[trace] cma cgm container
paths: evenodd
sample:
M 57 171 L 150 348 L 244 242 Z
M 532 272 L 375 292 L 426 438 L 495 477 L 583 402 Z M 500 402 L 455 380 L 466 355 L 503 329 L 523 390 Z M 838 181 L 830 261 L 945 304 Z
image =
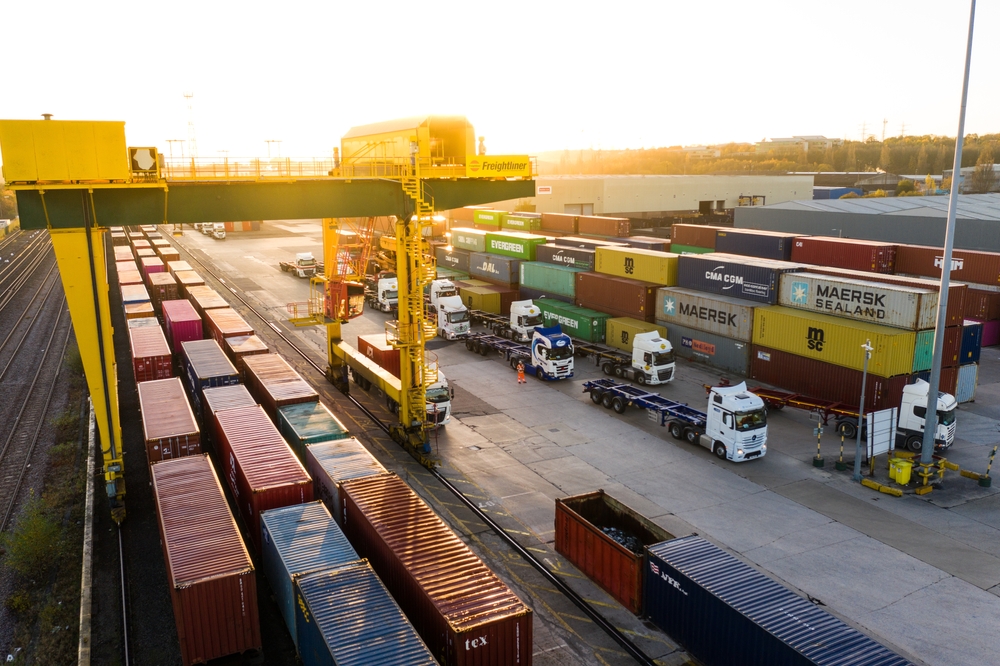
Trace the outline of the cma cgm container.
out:
M 314 499 L 311 478 L 279 433 L 260 405 L 214 412 L 213 417 L 219 458 L 223 463 L 226 480 L 256 548 L 260 552 L 261 529 L 260 522 L 261 513 L 269 509 L 310 502 Z
M 471 666 L 479 664 L 530 665 L 533 653 L 532 612 L 443 522 L 404 482 L 394 475 L 382 475 L 344 482 L 341 487 L 341 500 L 344 513 L 344 530 L 362 557 L 366 556 L 432 652 L 444 666 Z
M 604 343 L 606 334 L 606 324 L 610 316 L 605 313 L 547 298 L 541 298 L 532 301 L 540 310 L 547 327 L 559 325 L 563 332 L 575 338 L 589 342 Z
M 500 228 L 502 217 L 505 213 L 501 211 L 487 210 L 476 210 L 473 214 L 473 223 Z
M 200 455 L 155 463 L 151 468 L 152 486 L 181 655 L 184 666 L 261 648 L 262 644 L 259 625 L 255 571 L 225 497 L 218 477 L 207 456 Z
M 968 320 L 964 322 L 962 330 L 962 340 L 960 350 L 960 364 L 978 363 L 980 359 L 981 353 L 983 330 L 983 323 L 969 320 Z
M 357 350 L 369 358 L 379 366 L 398 379 L 400 375 L 400 350 L 391 346 L 387 341 L 384 333 L 376 333 L 362 336 L 358 335 Z
M 449 249 L 445 247 L 439 247 L 435 249 L 435 254 L 438 267 L 445 267 L 466 273 L 470 270 L 470 251 L 455 248 Z
M 574 236 L 568 236 L 553 239 L 553 244 L 561 247 L 578 248 L 594 250 L 600 247 L 627 247 L 623 243 L 591 238 L 586 238 Z
M 555 500 L 555 549 L 632 613 L 639 614 L 642 610 L 642 583 L 645 558 L 643 547 L 674 538 L 670 533 L 602 490 Z M 612 538 L 604 531 L 611 528 L 629 536 L 631 548 Z
M 629 236 L 631 229 L 630 220 L 627 218 L 622 218 L 595 216 L 579 216 L 577 225 L 578 229 L 578 233 L 605 236 L 612 236 L 625 237 Z
M 918 372 L 930 369 L 932 364 L 935 330 L 917 331 L 916 336 L 912 372 Z M 953 367 L 960 364 L 962 337 L 962 327 L 947 327 L 945 329 L 941 363 L 942 367 Z
M 578 216 L 568 214 L 550 213 L 541 213 L 541 229 L 548 231 L 555 231 L 573 234 L 578 233 Z
M 508 230 L 527 232 L 538 231 L 541 227 L 541 214 L 533 213 L 508 213 L 503 216 L 501 224 L 503 229 Z
M 322 442 L 348 438 L 349 434 L 345 425 L 321 402 L 312 402 L 288 405 L 278 408 L 277 424 L 279 431 L 297 455 L 304 462 L 305 447 Z
M 175 300 L 179 298 L 179 294 L 178 285 L 175 279 L 170 274 L 163 272 L 150 274 L 148 282 L 149 284 L 149 293 L 154 309 L 159 310 L 162 302 L 170 300 Z
M 202 453 L 200 431 L 179 378 L 172 378 L 155 381 L 139 382 L 137 386 L 148 463 Z
M 801 271 L 803 267 L 793 263 L 757 259 L 721 253 L 714 253 L 705 255 L 681 255 L 678 260 L 678 286 L 695 290 L 754 301 L 759 303 L 772 304 L 777 302 L 780 276 L 784 273 Z
M 470 276 L 488 281 L 493 284 L 508 285 L 517 284 L 519 277 L 519 267 L 522 260 L 509 257 L 477 252 L 470 254 Z
M 540 262 L 521 262 L 520 267 L 520 274 L 519 283 L 521 287 L 526 287 L 572 299 L 575 294 L 576 273 L 585 272 L 580 269 Z
M 777 306 L 757 307 L 754 317 L 754 344 L 772 348 L 858 370 L 863 368 L 864 356 L 859 350 L 869 339 L 873 349 L 867 372 L 884 377 L 890 377 L 911 373 L 914 359 L 915 332 L 903 330 Z
M 793 241 L 797 236 L 793 234 L 778 232 L 730 228 L 732 229 L 717 229 L 714 249 L 719 252 L 756 257 L 773 260 L 790 261 L 791 257 Z
M 962 282 L 996 286 L 1000 286 L 1000 253 L 955 249 L 953 253 L 951 279 Z M 899 245 L 896 272 L 936 278 L 940 278 L 944 252 L 942 248 L 911 245 Z
M 487 233 L 485 252 L 494 255 L 500 255 L 528 261 L 535 261 L 536 247 L 547 242 L 547 237 L 531 234 L 511 231 L 509 232 Z M 475 257 L 471 260 L 475 265 Z
M 169 378 L 173 376 L 171 352 L 161 328 L 145 326 L 137 328 L 128 328 L 134 376 L 136 382 L 142 382 Z
M 655 306 L 657 285 L 643 281 L 618 277 L 599 273 L 586 272 L 577 274 L 576 293 L 575 303 L 580 306 L 608 313 L 612 316 L 631 317 L 645 321 L 653 321 L 655 317 Z
M 716 245 L 717 231 L 722 230 L 729 230 L 725 228 L 706 225 L 688 224 L 674 224 L 671 228 L 671 245 L 682 245 L 715 250 Z
M 657 322 L 667 322 L 668 327 L 674 323 L 691 328 L 716 334 L 724 337 L 747 342 L 751 341 L 753 328 L 753 305 L 746 300 L 704 293 L 692 290 L 674 287 L 659 289 L 657 293 L 656 318 Z
M 161 305 L 165 326 L 166 338 L 175 354 L 181 351 L 180 344 L 186 341 L 203 339 L 203 327 L 201 318 L 188 300 L 174 300 L 172 301 L 164 301 Z
M 451 243 L 454 248 L 471 252 L 486 252 L 486 231 L 482 230 L 463 227 L 451 229 Z
M 540 245 L 536 249 L 536 261 L 590 271 L 594 271 L 595 255 L 595 250 L 582 248 L 573 248 L 560 246 L 553 243 Z
M 853 410 L 859 406 L 862 371 L 796 355 L 755 344 L 752 351 L 749 378 L 777 387 L 786 391 L 846 405 Z M 907 375 L 886 378 L 868 373 L 865 391 L 865 411 L 875 411 L 900 406 L 903 389 L 911 378 Z
M 963 315 L 965 318 L 989 321 L 1000 319 L 1000 292 L 974 288 L 967 289 L 965 306 L 963 310 Z
M 647 567 L 644 583 L 644 602 L 648 617 L 706 666 L 728 666 L 739 664 L 842 666 L 912 666 L 910 662 L 753 568 L 699 536 L 693 535 L 646 546 Z
M 299 655 L 305 664 L 320 666 L 336 666 L 340 664 L 356 664 L 360 666 L 438 666 L 436 661 L 367 561 L 356 563 L 295 578 L 296 601 L 295 606 Z
M 751 344 L 745 341 L 728 338 L 712 333 L 691 328 L 660 320 L 656 322 L 667 327 L 667 336 L 677 356 L 706 364 L 714 368 L 745 377 L 749 373 Z
M 206 415 L 203 411 L 202 391 L 206 388 L 238 384 L 240 378 L 234 366 L 225 355 L 215 340 L 195 340 L 181 343 L 181 354 L 188 383 L 192 390 L 192 397 L 196 412 L 204 418 Z
M 285 405 L 318 401 L 319 395 L 279 354 L 263 354 L 244 357 L 245 375 L 245 382 L 249 391 L 272 418 L 276 418 L 277 408 Z
M 304 575 L 357 562 L 360 558 L 326 508 L 321 502 L 317 501 L 264 511 L 261 515 L 262 544 L 261 553 L 261 568 L 271 587 L 280 612 L 297 649 L 299 644 L 296 628 L 295 608 L 296 604 L 294 585 L 296 579 Z
M 604 247 L 596 249 L 595 260 L 595 270 L 600 273 L 649 282 L 662 286 L 674 286 L 677 282 L 677 273 L 678 255 L 670 253 L 633 248 L 624 248 Z
M 635 335 L 656 331 L 661 338 L 667 338 L 667 329 L 663 326 L 627 317 L 611 318 L 606 321 L 605 343 L 609 346 L 620 349 L 631 354 L 633 349 L 633 340 Z
M 311 444 L 305 447 L 305 464 L 314 482 L 314 495 L 324 502 L 338 522 L 342 524 L 344 518 L 340 495 L 341 484 L 354 479 L 387 474 L 389 473 L 356 438 L 349 437 L 342 439 L 332 440 Z
M 237 371 L 241 378 L 245 376 L 245 368 L 242 360 L 247 356 L 270 353 L 267 345 L 256 335 L 227 337 L 224 342 L 224 350 L 226 354 L 233 363 Z
M 190 271 L 177 271 L 172 273 L 178 284 L 180 296 L 183 298 L 188 298 L 188 289 L 195 286 L 205 286 L 204 279 L 199 276 L 194 270 Z
M 207 310 L 204 318 L 208 331 L 208 336 L 214 338 L 221 348 L 226 338 L 233 337 L 254 335 L 254 330 L 234 309 L 226 307 Z
M 895 271 L 895 264 L 897 245 L 883 242 L 841 238 L 811 236 L 796 238 L 793 243 L 791 258 L 793 262 L 834 266 L 844 268 L 890 274 Z

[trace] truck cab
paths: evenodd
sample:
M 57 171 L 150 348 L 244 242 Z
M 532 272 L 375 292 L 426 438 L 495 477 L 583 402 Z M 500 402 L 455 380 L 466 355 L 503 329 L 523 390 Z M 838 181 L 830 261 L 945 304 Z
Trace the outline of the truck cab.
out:
M 544 319 L 541 310 L 529 300 L 511 302 L 509 326 L 515 340 L 525 342 L 532 340 L 536 328 L 544 325 Z
M 528 370 L 543 379 L 563 379 L 572 377 L 574 368 L 574 354 L 572 340 L 568 335 L 562 332 L 560 327 L 557 325 L 549 328 L 535 327 L 531 341 L 531 366 Z
M 297 253 L 294 262 L 281 262 L 280 266 L 283 272 L 293 272 L 298 278 L 305 278 L 314 276 L 317 271 L 317 263 L 311 251 L 303 253 Z
M 211 236 L 215 239 L 221 240 L 226 238 L 226 233 L 225 224 L 220 222 L 212 223 L 211 232 Z
M 673 379 L 675 371 L 675 355 L 671 344 L 667 339 L 660 337 L 657 331 L 650 332 L 633 335 L 632 366 L 630 379 L 634 376 L 635 381 L 640 385 L 644 384 L 657 385 L 667 383 Z
M 765 405 L 761 398 L 747 390 L 745 382 L 733 386 L 712 387 L 709 392 L 705 431 L 699 438 L 701 445 L 714 452 L 717 457 L 738 462 L 766 455 L 767 425 L 767 415 Z
M 427 423 L 443 426 L 450 422 L 451 408 L 451 401 L 453 397 L 453 390 L 449 387 L 445 374 L 438 369 L 438 378 L 436 382 L 426 389 L 426 397 Z
M 925 428 L 926 409 L 929 384 L 923 380 L 919 380 L 904 387 L 898 417 L 896 436 L 896 448 L 903 448 L 918 453 L 922 447 L 923 432 Z M 939 392 L 937 404 L 937 420 L 934 437 L 935 449 L 948 449 L 954 442 L 956 427 L 956 412 L 958 404 L 955 397 L 945 392 Z
M 372 278 L 366 279 L 366 300 L 370 306 L 387 313 L 397 308 L 398 304 L 398 282 L 394 273 L 385 271 Z
M 470 316 L 468 308 L 463 304 L 455 286 L 450 280 L 433 280 L 428 286 L 429 311 L 437 316 L 437 327 L 439 336 L 449 340 L 454 340 L 468 335 L 470 328 Z

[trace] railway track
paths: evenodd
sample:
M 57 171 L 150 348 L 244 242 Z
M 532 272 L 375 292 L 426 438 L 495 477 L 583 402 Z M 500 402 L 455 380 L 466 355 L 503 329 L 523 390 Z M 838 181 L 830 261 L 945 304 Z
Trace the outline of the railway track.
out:
M 54 256 L 49 252 L 51 248 L 51 239 L 47 233 L 37 233 L 34 237 L 29 239 L 26 245 L 20 248 L 8 262 L 0 265 L 0 312 L 4 311 L 8 305 L 15 299 L 22 287 L 31 282 L 36 270 L 46 263 L 55 266 Z M 16 244 L 0 246 L 0 253 L 6 254 L 5 250 L 13 250 Z M 12 235 L 13 240 L 21 237 Z

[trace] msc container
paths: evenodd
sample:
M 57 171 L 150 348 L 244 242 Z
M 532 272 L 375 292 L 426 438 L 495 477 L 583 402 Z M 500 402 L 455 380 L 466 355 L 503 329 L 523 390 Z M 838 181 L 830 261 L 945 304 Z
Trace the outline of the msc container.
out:
M 488 254 L 505 256 L 528 261 L 535 261 L 537 246 L 547 243 L 547 237 L 532 234 L 510 231 L 503 232 L 487 233 L 485 250 Z M 475 265 L 475 257 L 472 257 L 472 264 Z
M 674 538 L 670 533 L 602 490 L 555 500 L 555 549 L 632 613 L 639 614 L 642 610 L 642 582 L 645 558 L 643 547 Z M 624 537 L 629 537 L 629 548 L 619 540 L 609 536 L 609 532 Z
M 577 226 L 579 234 L 589 234 L 605 236 L 612 236 L 625 237 L 629 236 L 631 229 L 630 220 L 627 218 L 621 218 L 597 216 L 579 216 Z
M 844 268 L 890 274 L 895 272 L 896 244 L 855 239 L 814 236 L 800 236 L 793 240 L 791 258 L 793 262 L 834 266 Z
M 512 285 L 517 283 L 519 276 L 519 267 L 522 260 L 509 257 L 477 252 L 470 254 L 470 276 L 482 279 L 494 284 Z
M 713 226 L 696 224 L 674 224 L 671 228 L 671 243 L 673 251 L 677 252 L 675 245 L 683 245 L 714 250 L 716 245 L 717 231 L 721 230 L 725 230 L 725 228 Z
M 207 310 L 204 317 L 204 322 L 208 330 L 208 335 L 216 340 L 220 346 L 224 344 L 224 338 L 254 335 L 254 330 L 234 309 L 226 307 Z
M 262 354 L 244 357 L 245 375 L 245 382 L 249 391 L 271 417 L 276 418 L 277 408 L 285 405 L 308 402 L 316 402 L 319 398 L 318 393 L 278 354 Z
M 652 621 L 706 666 L 726 666 L 740 664 L 842 666 L 911 666 L 910 662 L 753 568 L 699 536 L 694 535 L 646 546 L 647 567 L 644 583 L 644 598 L 646 613 Z
M 340 496 L 344 515 L 344 530 L 361 556 L 368 559 L 432 652 L 444 666 L 470 666 L 481 664 L 529 665 L 533 653 L 532 612 L 441 520 L 404 482 L 394 475 L 380 475 L 342 483 Z
M 159 322 L 155 316 L 150 316 L 148 317 L 144 317 L 127 320 L 127 328 L 160 327 Z
M 400 375 L 400 350 L 391 346 L 387 341 L 384 333 L 378 333 L 361 336 L 359 334 L 357 345 L 358 351 L 370 359 L 380 367 L 384 369 L 398 379 Z
M 273 423 L 260 405 L 250 407 L 236 408 L 214 412 L 212 417 L 215 428 L 214 439 L 234 501 L 248 528 L 256 550 L 260 552 L 261 531 L 260 514 L 266 510 L 313 501 L 312 479 L 278 432 Z
M 573 305 L 573 299 L 566 297 L 553 294 L 549 294 L 544 291 L 521 286 L 519 289 L 519 296 L 520 300 L 530 300 L 535 301 L 541 298 L 548 298 L 572 305 Z
M 678 260 L 678 286 L 699 291 L 750 300 L 760 303 L 773 304 L 777 302 L 780 276 L 784 273 L 801 271 L 804 267 L 793 263 L 757 259 L 721 253 L 714 253 L 705 255 L 681 255 Z
M 141 274 L 137 270 L 133 271 L 122 271 L 118 273 L 118 279 L 119 285 L 142 285 L 144 282 Z
M 363 561 L 298 577 L 294 581 L 296 597 L 294 607 L 297 625 L 298 652 L 304 663 L 317 666 L 336 666 L 340 664 L 352 664 L 378 666 L 438 666 L 436 661 L 367 561 Z
M 179 260 L 175 260 L 168 263 L 166 263 L 167 270 L 172 274 L 176 274 L 178 272 L 184 272 L 193 270 L 188 262 Z
M 143 303 L 149 303 L 150 299 L 146 287 L 142 284 L 136 285 L 120 285 L 120 289 L 122 298 L 123 305 Z
M 868 373 L 886 377 L 912 373 L 916 333 L 897 329 L 777 306 L 757 307 L 754 316 L 754 344 L 772 348 L 858 370 L 863 368 L 864 356 L 860 349 L 868 339 L 873 348 L 868 365 Z
M 357 562 L 360 558 L 326 508 L 321 502 L 317 501 L 264 511 L 261 515 L 262 544 L 261 553 L 261 565 L 263 573 L 269 582 L 279 609 L 295 645 L 299 646 L 295 613 L 296 597 L 294 588 L 296 579 L 304 575 Z
M 215 340 L 207 339 L 181 342 L 181 355 L 189 385 L 192 391 L 192 399 L 196 412 L 203 417 L 210 416 L 203 411 L 202 389 L 238 384 L 240 378 L 235 368 L 223 352 Z
M 136 328 L 128 327 L 128 331 L 134 376 L 136 382 L 142 382 L 169 378 L 173 376 L 171 351 L 160 327 L 145 326 Z
M 791 257 L 793 241 L 797 236 L 789 233 L 730 228 L 728 229 L 717 229 L 714 249 L 719 252 L 743 255 L 781 261 L 790 261 Z
M 931 329 L 922 331 L 916 333 L 912 372 L 918 372 L 930 369 L 932 362 L 935 330 Z M 960 365 L 962 337 L 962 327 L 946 327 L 942 351 L 942 367 L 953 367 Z
M 201 318 L 195 310 L 194 306 L 187 300 L 162 301 L 161 307 L 164 320 L 166 338 L 175 354 L 181 351 L 180 344 L 186 341 L 203 339 L 203 328 Z
M 573 234 L 578 233 L 579 228 L 578 223 L 578 216 L 568 214 L 550 213 L 541 213 L 541 229 L 568 233 Z
M 981 352 L 983 332 L 983 323 L 971 320 L 965 320 L 962 331 L 962 340 L 960 350 L 960 364 L 978 363 L 980 358 Z
M 223 493 L 220 481 L 207 456 L 198 455 L 156 463 L 151 467 L 152 486 L 182 660 L 185 666 L 251 650 L 260 650 L 262 646 L 260 631 L 254 567 Z
M 314 495 L 324 502 L 338 522 L 342 524 L 344 518 L 340 495 L 341 484 L 352 479 L 388 474 L 388 472 L 356 438 L 349 437 L 342 439 L 330 440 L 309 445 L 304 448 L 305 454 L 304 461 L 308 471 L 314 480 Z
M 618 277 L 599 273 L 584 272 L 577 275 L 575 304 L 620 317 L 631 317 L 645 321 L 653 321 L 655 317 L 655 306 L 657 285 L 643 281 Z
M 519 283 L 521 287 L 526 287 L 574 299 L 576 274 L 584 271 L 580 269 L 540 262 L 521 262 L 520 267 L 520 274 Z
M 965 318 L 989 321 L 1000 319 L 1000 292 L 973 288 L 968 288 L 966 295 L 965 306 L 963 310 L 963 315 Z
M 180 380 L 176 377 L 154 381 L 139 382 L 137 386 L 147 459 L 149 463 L 187 456 L 201 454 L 201 440 L 200 431 Z
M 148 282 L 151 273 L 163 272 L 166 270 L 162 260 L 155 256 L 153 257 L 142 257 L 140 260 L 140 271 Z
M 464 227 L 460 227 L 451 229 L 451 243 L 454 248 L 471 252 L 485 252 L 486 248 L 486 231 Z
M 127 303 L 123 304 L 123 308 L 126 320 L 136 318 L 150 317 L 155 315 L 152 305 L 149 301 L 141 301 L 143 302 Z
M 487 210 L 476 210 L 473 214 L 473 221 L 474 223 L 500 228 L 502 217 L 505 214 L 501 211 Z
M 439 247 L 434 250 L 438 267 L 445 267 L 466 273 L 470 271 L 470 255 L 469 251 L 455 248 L 449 249 L 446 247 Z
M 502 216 L 501 225 L 503 229 L 507 229 L 515 231 L 529 232 L 541 229 L 541 214 L 533 213 L 508 213 Z
M 606 325 L 610 315 L 586 308 L 543 297 L 532 301 L 541 311 L 546 327 L 560 325 L 562 331 L 575 338 L 589 342 L 604 343 L 606 334 Z
M 1000 253 L 954 249 L 952 259 L 951 279 L 962 282 L 996 286 L 1000 286 Z M 942 248 L 911 245 L 899 245 L 896 272 L 936 278 L 940 278 L 944 252 Z
M 151 273 L 148 280 L 150 299 L 155 309 L 160 309 L 162 301 L 175 300 L 179 298 L 178 284 L 174 278 L 170 274 L 163 272 Z
M 844 367 L 762 346 L 754 345 L 751 357 L 749 378 L 777 387 L 787 391 L 837 403 L 842 403 L 851 409 L 857 409 L 860 398 L 862 371 Z M 907 375 L 886 378 L 868 373 L 865 387 L 865 411 L 869 412 L 900 406 L 903 389 L 911 378 Z
M 601 247 L 596 249 L 595 260 L 595 270 L 600 273 L 649 282 L 662 286 L 674 286 L 677 282 L 677 273 L 678 255 L 670 253 L 632 248 Z
M 752 337 L 753 305 L 746 300 L 703 293 L 687 289 L 672 287 L 657 290 L 656 317 L 657 322 L 667 322 L 668 327 L 674 323 L 698 330 L 712 333 L 736 340 L 749 342 Z
M 742 376 L 748 376 L 750 361 L 750 342 L 733 339 L 657 319 L 657 323 L 667 328 L 667 338 L 670 342 L 676 355 L 683 358 L 703 363 L 711 367 Z
M 656 331 L 661 338 L 667 338 L 667 329 L 663 326 L 627 317 L 619 317 L 606 320 L 605 344 L 614 347 L 631 354 L 633 349 L 633 340 L 635 335 Z
M 972 363 L 963 365 L 959 368 L 955 393 L 956 400 L 960 403 L 974 402 L 978 375 L 978 363 Z
M 236 336 L 226 338 L 224 342 L 224 350 L 226 354 L 232 362 L 241 378 L 245 376 L 245 368 L 243 362 L 243 358 L 247 356 L 270 353 L 267 345 L 257 335 L 247 335 L 245 336 Z
M 321 442 L 349 438 L 347 427 L 321 402 L 313 402 L 288 405 L 277 408 L 277 424 L 279 431 L 300 459 L 305 462 L 304 454 L 306 447 Z
M 560 247 L 577 248 L 595 250 L 600 247 L 627 247 L 622 243 L 599 239 L 586 238 L 575 236 L 567 236 L 553 239 L 552 243 Z
M 934 327 L 937 315 L 938 297 L 937 291 L 806 272 L 781 275 L 778 303 L 784 306 L 908 330 L 919 330 Z
M 595 250 L 582 248 L 573 248 L 560 246 L 553 243 L 547 243 L 536 247 L 536 261 L 590 271 L 594 271 Z
M 213 289 L 204 285 L 190 286 L 185 289 L 188 299 L 194 307 L 196 311 L 202 319 L 206 329 L 205 333 L 206 337 L 209 335 L 207 331 L 207 323 L 204 322 L 205 318 L 205 312 L 212 309 L 229 307 L 229 303 L 223 298 Z

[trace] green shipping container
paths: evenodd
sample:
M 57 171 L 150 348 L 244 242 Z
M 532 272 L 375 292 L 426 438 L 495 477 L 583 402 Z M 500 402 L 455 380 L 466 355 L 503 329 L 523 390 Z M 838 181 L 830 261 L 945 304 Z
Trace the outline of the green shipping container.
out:
M 486 251 L 486 236 L 488 232 L 470 228 L 460 227 L 451 229 L 451 245 L 455 248 L 476 252 L 482 252 Z
M 710 248 L 704 248 L 696 246 L 676 244 L 671 243 L 670 252 L 677 254 L 706 254 L 715 252 L 715 250 Z
M 483 210 L 476 210 L 473 214 L 473 219 L 474 223 L 492 226 L 500 228 L 502 217 L 505 213 L 501 211 Z M 484 250 L 476 250 L 480 252 Z
M 606 325 L 606 338 L 605 343 L 609 346 L 619 349 L 628 353 L 632 352 L 633 341 L 634 335 L 655 331 L 663 338 L 667 338 L 667 328 L 661 325 L 651 323 L 628 317 L 621 317 L 608 319 Z
M 469 278 L 469 273 L 464 272 L 453 269 L 438 266 L 436 269 L 436 279 L 461 280 L 465 280 Z
M 575 298 L 575 290 L 576 274 L 585 270 L 569 267 L 540 262 L 521 262 L 520 267 L 520 286 L 538 290 L 552 294 L 563 296 L 571 299 Z
M 541 215 L 522 215 L 514 213 L 508 213 L 503 216 L 501 224 L 502 228 L 511 230 L 529 232 L 541 229 Z
M 535 261 L 537 246 L 544 244 L 549 240 L 543 236 L 518 232 L 487 232 L 485 238 L 485 252 L 498 255 L 507 256 L 529 261 Z
M 460 287 L 459 294 L 463 303 L 471 310 L 480 310 L 488 313 L 501 314 L 501 294 L 492 290 L 489 286 L 485 287 L 479 287 Z
M 606 323 L 610 315 L 589 309 L 567 304 L 553 299 L 542 298 L 532 301 L 542 312 L 546 326 L 560 325 L 563 331 L 572 337 L 588 342 L 603 343 L 605 339 Z
M 288 405 L 277 409 L 277 418 L 279 431 L 302 462 L 305 460 L 305 448 L 309 445 L 327 441 L 343 439 L 350 437 L 347 427 L 335 417 L 326 406 L 318 402 L 311 402 Z

